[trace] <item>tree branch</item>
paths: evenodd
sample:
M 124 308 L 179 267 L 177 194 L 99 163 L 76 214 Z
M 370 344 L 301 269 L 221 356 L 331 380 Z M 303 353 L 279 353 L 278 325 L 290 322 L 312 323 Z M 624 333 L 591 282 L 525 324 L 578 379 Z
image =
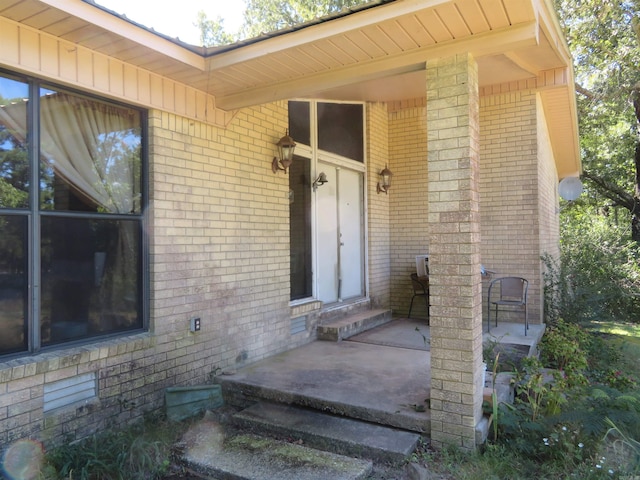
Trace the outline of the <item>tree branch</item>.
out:
M 635 182 L 634 191 L 636 200 L 640 200 L 640 135 L 636 141 L 634 156 L 635 168 Z M 640 130 L 640 81 L 633 86 L 631 96 L 634 110 L 638 124 L 637 125 L 638 130 Z
M 608 181 L 597 175 L 585 170 L 582 176 L 592 182 L 596 187 L 599 192 L 614 203 L 614 205 L 624 207 L 631 213 L 635 213 L 636 205 L 636 201 L 633 195 L 630 194 L 614 183 Z
M 588 98 L 589 99 L 593 99 L 596 97 L 595 94 L 583 87 L 579 84 L 575 82 L 575 88 L 576 92 Z

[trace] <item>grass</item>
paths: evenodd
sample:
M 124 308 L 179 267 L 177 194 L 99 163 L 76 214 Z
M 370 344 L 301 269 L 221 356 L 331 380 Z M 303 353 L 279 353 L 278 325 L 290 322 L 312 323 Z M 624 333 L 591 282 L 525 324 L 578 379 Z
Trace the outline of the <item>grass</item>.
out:
M 627 374 L 631 374 L 640 380 L 640 324 L 636 324 L 619 322 L 592 322 L 586 327 L 592 331 L 604 335 L 609 343 L 621 353 L 622 359 L 621 366 Z
M 601 322 L 591 321 L 586 327 L 593 331 L 607 334 L 616 335 L 622 337 L 630 337 L 627 338 L 640 346 L 640 324 L 617 322 Z
M 598 468 L 598 461 L 586 462 L 577 466 L 570 466 L 560 461 L 556 462 L 540 462 L 532 458 L 517 454 L 507 446 L 502 445 L 488 444 L 483 450 L 475 452 L 464 452 L 451 448 L 445 448 L 439 451 L 426 454 L 418 455 L 418 461 L 423 461 L 433 474 L 437 474 L 439 479 L 445 480 L 554 480 L 569 479 L 594 480 L 618 478 L 611 474 L 608 469 Z

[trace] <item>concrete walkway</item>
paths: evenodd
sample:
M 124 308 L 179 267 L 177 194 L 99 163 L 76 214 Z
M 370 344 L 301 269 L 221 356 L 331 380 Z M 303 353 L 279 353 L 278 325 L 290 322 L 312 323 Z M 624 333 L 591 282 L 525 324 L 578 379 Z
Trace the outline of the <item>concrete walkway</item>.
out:
M 398 318 L 385 325 L 340 342 L 317 341 L 277 355 L 240 369 L 232 375 L 222 375 L 219 380 L 223 387 L 225 399 L 238 406 L 249 406 L 260 399 L 314 408 L 318 410 L 414 431 L 428 433 L 430 429 L 430 414 L 429 410 L 430 382 L 429 328 L 424 321 Z M 543 326 L 533 325 L 525 338 L 523 325 L 500 323 L 487 334 L 485 322 L 485 340 L 528 346 L 534 350 L 544 330 Z
M 185 466 L 210 478 L 239 478 L 253 480 L 325 480 L 362 480 L 366 478 L 398 478 L 378 475 L 374 470 L 382 465 L 400 465 L 417 446 L 421 434 L 430 432 L 430 412 L 429 408 L 430 374 L 429 328 L 423 320 L 396 319 L 389 323 L 340 342 L 318 341 L 272 357 L 218 377 L 217 381 L 222 384 L 225 400 L 235 413 L 209 414 L 190 428 L 183 438 L 181 458 Z M 507 342 L 500 346 L 524 346 L 523 351 L 533 350 L 544 328 L 536 326 L 525 337 L 522 325 L 502 324 L 490 333 L 485 332 L 485 342 Z M 485 420 L 483 428 L 489 428 Z
M 224 375 L 218 378 L 223 387 L 224 397 L 241 406 L 248 406 L 253 402 L 260 399 L 309 407 L 322 411 L 420 432 L 428 432 L 430 427 L 427 401 L 430 389 L 430 356 L 427 351 L 410 348 L 403 348 L 346 340 L 341 342 L 317 341 L 290 351 L 279 354 L 241 369 L 231 376 Z M 240 390 L 245 398 L 239 399 L 237 394 Z
M 525 334 L 523 324 L 518 324 L 503 322 L 499 322 L 497 326 L 493 322 L 489 332 L 487 326 L 486 320 L 483 325 L 483 340 L 485 343 L 489 341 L 501 344 L 520 345 L 529 347 L 529 355 L 534 355 L 545 330 L 545 325 L 530 325 L 526 335 Z

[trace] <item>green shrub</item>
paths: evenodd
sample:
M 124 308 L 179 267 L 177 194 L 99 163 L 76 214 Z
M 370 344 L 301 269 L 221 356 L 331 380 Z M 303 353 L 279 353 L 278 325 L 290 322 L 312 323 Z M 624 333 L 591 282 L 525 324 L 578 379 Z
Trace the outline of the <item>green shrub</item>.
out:
M 588 366 L 587 356 L 591 339 L 589 334 L 577 324 L 568 323 L 559 318 L 555 323 L 547 329 L 539 345 L 541 362 L 547 367 L 561 371 L 565 377 L 569 387 L 587 383 L 585 372 Z
M 548 370 L 544 368 L 540 360 L 534 357 L 529 357 L 522 362 L 522 368 L 516 373 L 515 382 L 515 400 L 513 405 L 501 404 L 499 432 L 498 437 L 520 453 L 540 459 L 546 458 L 547 453 L 551 451 L 548 447 L 548 440 L 554 432 L 555 424 L 553 417 L 560 413 L 563 405 L 567 402 L 567 385 L 558 371 L 553 374 Z M 559 452 L 557 444 L 552 452 Z
M 574 462 L 570 459 L 563 458 L 541 462 L 531 456 L 522 454 L 505 444 L 489 444 L 481 451 L 468 452 L 450 447 L 445 447 L 431 453 L 423 460 L 431 474 L 428 478 L 443 478 L 460 480 L 497 479 L 540 480 L 574 479 L 587 480 L 596 480 L 620 478 L 608 472 L 612 468 L 607 460 L 601 462 L 602 456 L 586 459 L 581 462 Z M 549 445 L 545 450 L 552 450 Z
M 615 339 L 601 336 L 558 318 L 554 326 L 547 330 L 541 344 L 541 359 L 531 358 L 525 360 L 515 379 L 516 398 L 514 405 L 501 405 L 499 441 L 519 455 L 532 458 L 542 465 L 558 468 L 563 462 L 567 472 L 573 472 L 575 478 L 598 478 L 594 472 L 609 476 L 621 474 L 637 473 L 638 449 L 640 434 L 640 392 L 632 376 L 624 373 L 621 369 L 625 361 L 620 349 L 614 347 Z M 557 478 L 570 477 L 564 473 Z
M 616 347 L 611 341 L 607 341 L 607 336 L 593 330 L 589 330 L 590 337 L 590 341 L 587 345 L 588 351 L 588 369 L 591 371 L 603 371 L 622 364 L 624 360 L 621 346 Z
M 626 392 L 634 390 L 637 388 L 637 383 L 634 377 L 616 368 L 608 368 L 601 377 L 601 383 L 621 392 Z
M 546 268 L 544 285 L 546 322 L 552 325 L 559 317 L 570 322 L 584 322 L 592 320 L 638 321 L 640 317 L 640 246 L 629 239 L 626 225 L 620 227 L 616 225 L 607 217 L 590 212 L 573 212 L 562 216 L 561 241 L 561 253 L 559 261 L 548 255 L 542 256 Z
M 615 423 L 619 429 L 628 438 L 636 439 L 640 438 L 640 392 L 623 393 L 605 386 L 594 386 L 585 389 L 582 395 L 572 397 L 567 404 L 567 408 L 559 415 L 555 419 L 558 423 L 563 424 L 573 425 L 581 442 L 588 446 L 588 450 L 592 453 L 603 450 L 607 445 L 603 442 L 611 427 L 611 422 Z

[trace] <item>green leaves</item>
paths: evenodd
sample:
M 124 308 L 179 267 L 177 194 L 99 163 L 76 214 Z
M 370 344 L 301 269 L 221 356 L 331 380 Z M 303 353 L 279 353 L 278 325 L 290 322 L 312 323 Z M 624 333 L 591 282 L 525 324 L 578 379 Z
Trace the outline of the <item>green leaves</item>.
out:
M 245 23 L 243 29 L 243 37 L 250 38 L 258 36 L 262 34 L 296 26 L 305 22 L 339 12 L 344 9 L 366 3 L 368 0 L 246 0 Z
M 616 2 L 603 2 L 599 0 L 556 0 L 556 7 L 574 58 L 577 87 L 578 116 L 582 157 L 587 189 L 581 203 L 601 209 L 606 205 L 627 209 L 630 221 L 632 212 L 637 217 L 633 196 L 636 188 L 638 168 L 634 161 L 634 148 L 640 141 L 637 118 L 631 99 L 640 80 L 640 39 L 639 32 L 640 0 L 627 0 Z M 640 231 L 634 229 L 631 234 L 638 242 Z
M 621 321 L 638 322 L 640 317 L 640 246 L 629 239 L 628 215 L 614 210 L 598 209 L 593 206 L 578 204 L 564 210 L 561 220 L 561 259 L 557 261 L 547 255 L 542 258 L 545 265 L 545 322 L 553 324 L 559 317 L 571 322 L 600 321 Z
M 233 43 L 239 38 L 239 34 L 234 34 L 227 32 L 224 27 L 224 19 L 218 16 L 215 20 L 210 20 L 208 19 L 204 11 L 199 11 L 197 15 L 196 25 L 200 31 L 200 40 L 202 45 L 207 47 L 212 46 L 224 45 Z
M 368 0 L 245 0 L 244 23 L 240 31 L 235 33 L 227 32 L 224 27 L 224 19 L 218 17 L 212 20 L 208 19 L 204 11 L 199 11 L 196 23 L 201 32 L 201 41 L 204 46 L 226 45 L 242 39 L 255 38 L 265 34 L 297 26 L 306 22 L 340 12 L 345 9 L 368 3 Z

